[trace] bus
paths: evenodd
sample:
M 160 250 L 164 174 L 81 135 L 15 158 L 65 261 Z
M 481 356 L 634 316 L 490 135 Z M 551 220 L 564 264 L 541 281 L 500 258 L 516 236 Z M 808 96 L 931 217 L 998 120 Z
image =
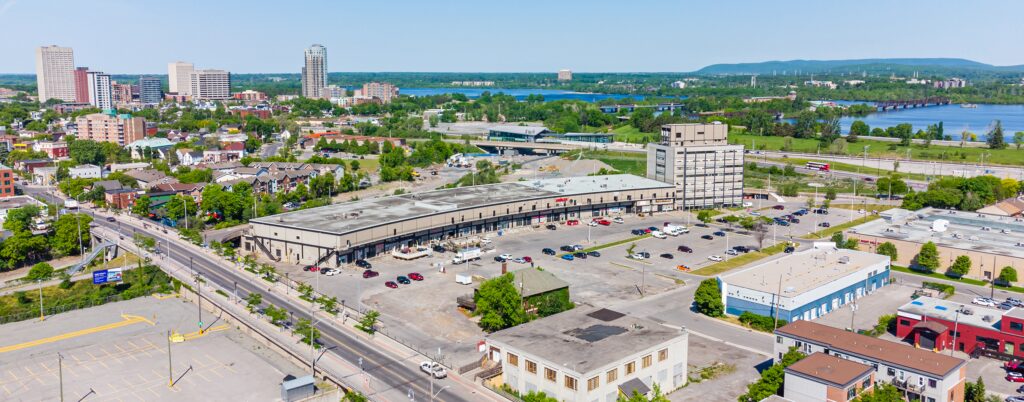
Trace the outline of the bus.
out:
M 824 171 L 825 172 L 830 171 L 830 167 L 828 163 L 814 162 L 807 162 L 806 164 L 806 168 L 814 170 Z

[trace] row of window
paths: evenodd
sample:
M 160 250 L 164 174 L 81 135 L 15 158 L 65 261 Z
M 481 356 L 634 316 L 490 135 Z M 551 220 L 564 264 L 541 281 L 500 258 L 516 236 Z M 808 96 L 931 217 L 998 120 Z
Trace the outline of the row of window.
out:
M 577 379 L 567 375 L 563 375 L 563 383 L 565 387 L 574 391 L 578 389 Z M 551 382 L 557 382 L 557 378 L 558 372 L 552 368 L 544 367 L 544 378 Z M 599 376 L 595 376 L 587 380 L 587 391 L 592 391 L 596 389 L 600 386 L 600 380 Z M 537 363 L 525 358 L 525 369 L 528 373 L 537 374 L 538 367 Z M 606 383 L 614 383 L 618 378 L 618 368 L 614 368 L 606 372 Z M 519 356 L 512 353 L 506 353 L 506 360 L 509 365 L 519 367 Z M 624 376 L 630 375 L 636 372 L 636 362 L 632 361 L 624 364 Z M 641 358 L 641 368 L 647 368 L 653 365 L 653 355 L 647 355 Z M 668 359 L 668 349 L 662 349 L 657 352 L 658 363 Z

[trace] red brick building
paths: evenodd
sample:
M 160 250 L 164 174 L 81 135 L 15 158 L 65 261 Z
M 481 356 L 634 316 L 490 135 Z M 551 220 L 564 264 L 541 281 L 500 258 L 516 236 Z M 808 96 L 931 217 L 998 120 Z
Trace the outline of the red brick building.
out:
M 272 115 L 272 110 L 268 109 L 246 108 L 236 108 L 234 109 L 230 109 L 230 114 L 239 116 L 243 120 L 250 116 L 255 116 L 261 119 L 269 119 Z
M 970 305 L 929 297 L 921 297 L 900 307 L 897 314 L 897 336 L 911 342 L 919 348 L 938 351 L 947 350 L 955 345 L 955 349 L 973 355 L 983 354 L 1008 359 L 1024 360 L 1024 353 L 1021 349 L 1024 345 L 1024 308 L 1014 308 L 1007 310 Z
M 16 177 L 12 169 L 4 165 L 0 164 L 0 198 L 11 197 L 15 195 L 15 185 Z
M 134 202 L 138 195 L 137 190 L 131 189 L 122 189 L 118 190 L 109 190 L 104 193 L 105 201 L 109 207 L 119 209 L 127 209 L 133 206 Z

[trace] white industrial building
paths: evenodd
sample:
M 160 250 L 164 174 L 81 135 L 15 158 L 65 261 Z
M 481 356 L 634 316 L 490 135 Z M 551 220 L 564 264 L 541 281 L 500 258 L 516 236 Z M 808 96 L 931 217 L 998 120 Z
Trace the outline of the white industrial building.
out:
M 656 383 L 664 393 L 687 383 L 688 332 L 684 329 L 673 329 L 648 319 L 630 316 L 608 309 L 582 306 L 568 311 L 493 333 L 486 338 L 488 359 L 501 363 L 503 382 L 523 396 L 531 392 L 543 392 L 548 396 L 560 401 L 579 402 L 614 402 L 622 395 L 632 395 L 633 390 L 649 397 Z
M 890 257 L 867 252 L 838 248 L 832 242 L 815 242 L 812 249 L 798 252 L 722 276 L 718 280 L 727 314 L 738 315 L 747 312 L 789 321 L 812 320 L 839 308 L 879 289 L 888 283 L 890 272 Z
M 90 164 L 84 164 L 69 168 L 68 173 L 70 177 L 75 178 L 84 178 L 88 179 L 95 178 L 101 178 L 102 173 L 102 169 L 98 166 Z

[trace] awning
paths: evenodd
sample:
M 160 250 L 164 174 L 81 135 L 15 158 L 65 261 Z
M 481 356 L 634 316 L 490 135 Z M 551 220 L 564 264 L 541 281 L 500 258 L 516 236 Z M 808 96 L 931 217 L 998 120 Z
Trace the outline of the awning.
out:
M 623 383 L 618 386 L 620 392 L 628 398 L 634 395 L 634 392 L 638 393 L 641 395 L 645 396 L 652 390 L 645 383 L 638 378 L 634 378 Z
M 945 332 L 949 329 L 944 325 L 935 321 L 921 321 L 914 325 L 911 329 L 926 329 L 933 332 L 940 334 Z

